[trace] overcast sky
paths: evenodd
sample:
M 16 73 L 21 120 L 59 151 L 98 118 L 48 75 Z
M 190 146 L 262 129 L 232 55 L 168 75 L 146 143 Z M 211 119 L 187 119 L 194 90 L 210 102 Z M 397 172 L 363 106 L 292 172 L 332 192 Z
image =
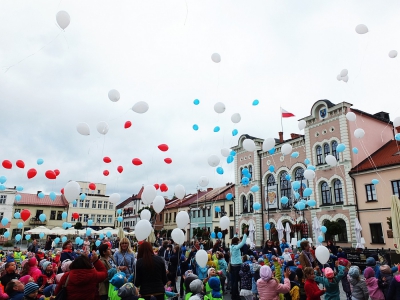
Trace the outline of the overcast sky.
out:
M 200 176 L 208 176 L 212 188 L 234 180 L 233 164 L 228 165 L 220 153 L 221 148 L 235 146 L 239 136 L 246 133 L 260 138 L 277 137 L 280 130 L 280 106 L 297 116 L 284 121 L 285 139 L 292 132 L 299 132 L 296 120 L 309 115 L 311 104 L 320 99 L 328 99 L 335 103 L 346 101 L 352 103 L 355 108 L 374 113 L 382 110 L 390 113 L 392 120 L 399 115 L 400 70 L 399 57 L 392 59 L 387 56 L 390 50 L 400 50 L 400 1 L 383 1 L 214 1 L 169 0 L 165 1 L 81 1 L 2 0 L 0 4 L 0 73 L 1 135 L 0 160 L 9 159 L 14 165 L 11 171 L 0 167 L 0 174 L 8 177 L 7 186 L 22 185 L 27 192 L 58 192 L 70 180 L 107 183 L 107 195 L 120 192 L 122 200 L 138 191 L 143 184 L 167 183 L 170 197 L 177 183 L 184 185 L 187 192 L 195 192 Z M 220 155 L 225 174 L 220 176 L 206 162 L 211 153 Z M 55 16 L 59 10 L 68 11 L 72 22 L 63 32 L 57 25 Z M 138 101 L 146 101 L 150 108 L 146 114 L 137 114 L 130 109 Z M 81 136 L 75 128 L 80 121 L 89 123 L 91 136 Z M 96 124 L 105 120 L 111 128 L 105 136 L 97 133 Z M 59 169 L 61 173 L 56 180 L 50 181 L 44 177 L 45 170 Z M 118 89 L 122 98 L 114 104 L 107 97 L 109 89 Z M 338 82 L 336 77 L 344 67 L 349 70 L 349 83 Z M 212 107 L 219 101 L 226 105 L 226 111 L 218 116 Z M 370 30 L 361 36 L 354 31 L 357 24 L 365 24 Z M 39 175 L 28 181 L 26 174 L 28 168 L 36 168 Z M 237 125 L 230 122 L 231 115 L 238 111 L 243 119 Z M 219 64 L 212 62 L 210 55 L 216 51 L 223 58 Z M 25 161 L 26 169 L 18 169 L 14 163 L 19 159 Z M 169 146 L 169 152 L 161 152 L 156 146 L 163 143 Z M 143 161 L 143 166 L 136 167 L 131 162 L 136 157 Z M 101 159 L 108 155 L 113 162 L 107 165 Z M 169 166 L 163 162 L 166 156 L 174 160 Z M 124 122 L 132 121 L 132 128 L 124 129 Z M 39 157 L 45 161 L 40 167 L 35 163 Z M 118 165 L 125 167 L 121 175 L 116 170 Z M 251 106 L 254 99 L 260 100 L 259 106 Z M 232 137 L 232 129 L 238 129 L 239 135 Z M 200 99 L 200 106 L 193 105 L 193 99 Z M 221 132 L 213 133 L 214 126 L 220 126 Z M 111 171 L 108 177 L 102 175 L 104 169 Z M 192 130 L 193 124 L 198 124 L 199 131 Z

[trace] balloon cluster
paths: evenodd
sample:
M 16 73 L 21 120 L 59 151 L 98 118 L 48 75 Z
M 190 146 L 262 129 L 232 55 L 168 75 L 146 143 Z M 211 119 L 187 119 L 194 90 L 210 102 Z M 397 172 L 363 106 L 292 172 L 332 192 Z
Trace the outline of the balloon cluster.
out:
M 339 81 L 343 81 L 343 82 L 347 83 L 349 79 L 348 72 L 348 70 L 347 69 L 343 69 L 337 76 L 337 80 Z

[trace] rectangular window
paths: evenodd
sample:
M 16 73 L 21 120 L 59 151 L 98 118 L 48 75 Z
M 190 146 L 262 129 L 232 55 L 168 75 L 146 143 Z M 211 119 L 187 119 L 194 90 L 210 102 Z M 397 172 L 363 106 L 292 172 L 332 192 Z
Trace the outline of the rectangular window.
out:
M 168 222 L 168 213 L 165 213 L 165 220 L 167 224 Z
M 224 216 L 225 214 L 225 206 L 223 205 L 221 205 L 221 216 Z
M 102 215 L 102 219 L 101 222 L 106 223 L 107 219 L 107 215 Z
M 92 202 L 92 208 L 96 209 L 95 208 L 97 207 L 97 202 L 98 201 L 94 200 Z
M 0 195 L 0 204 L 6 204 L 6 201 L 7 195 Z
M 170 212 L 169 214 L 169 222 L 171 222 L 172 221 L 171 214 Z
M 216 219 L 220 216 L 218 216 L 218 213 L 219 212 L 215 211 L 215 217 Z M 222 212 L 222 211 L 221 210 L 221 212 Z
M 370 223 L 369 226 L 370 224 L 371 239 L 372 243 L 377 244 L 384 244 L 384 240 L 382 228 L 381 223 Z
M 207 216 L 210 217 L 211 215 L 211 208 L 208 208 L 207 211 Z
M 162 219 L 162 214 L 159 214 L 159 220 L 161 223 Z
M 55 220 L 56 215 L 56 211 L 55 210 L 51 210 L 50 216 L 50 220 Z
M 231 218 L 234 214 L 233 204 L 230 204 L 229 207 L 229 215 Z
M 1 212 L 0 215 L 0 220 L 1 222 L 4 216 L 4 212 Z
M 85 202 L 85 208 L 89 208 L 90 206 L 90 200 L 86 199 Z
M 135 221 L 133 221 L 133 225 L 131 226 L 135 226 Z
M 19 214 L 21 210 L 22 209 L 15 209 L 14 212 L 14 214 L 18 212 Z M 13 218 L 16 218 L 14 216 L 13 214 Z
M 98 194 L 100 194 L 100 190 L 98 190 Z
M 391 181 L 392 185 L 393 195 L 396 195 L 398 198 L 400 195 L 400 180 L 395 180 L 397 181 Z
M 230 237 L 228 238 L 232 239 L 234 236 L 234 228 L 235 227 L 231 226 L 229 228 L 229 235 Z
M 113 203 L 110 202 L 109 205 L 109 210 L 112 210 L 113 208 Z
M 90 218 L 95 224 L 96 220 L 96 215 L 95 214 L 91 214 L 90 217 Z
M 377 201 L 377 198 L 375 186 L 374 184 L 367 184 L 366 186 L 365 184 L 366 191 L 367 201 Z
M 97 222 L 100 223 L 101 221 L 101 215 L 97 215 Z
M 112 218 L 113 220 L 113 216 L 112 215 L 108 215 L 108 223 L 113 223 Z
M 206 209 L 203 209 L 202 212 L 203 215 L 201 216 L 204 217 L 206 217 Z M 198 214 L 200 214 L 198 216 L 201 217 L 200 215 L 201 211 L 200 212 L 200 209 Z
M 62 220 L 62 211 L 57 211 L 57 220 Z
M 98 201 L 98 209 L 102 209 L 102 205 L 103 201 Z
M 84 206 L 84 200 L 79 200 L 79 208 L 83 208 Z
M 108 202 L 106 201 L 104 201 L 104 204 L 103 209 L 107 209 L 108 205 Z
M 78 204 L 77 203 L 76 199 L 74 202 L 73 200 L 73 207 L 75 207 L 76 208 Z
M 177 212 L 174 212 L 174 224 L 176 222 L 176 218 Z
M 89 217 L 89 215 L 88 214 L 84 214 L 83 218 L 83 222 L 87 222 Z
M 79 214 L 79 216 L 78 221 L 81 222 L 82 222 L 82 214 Z

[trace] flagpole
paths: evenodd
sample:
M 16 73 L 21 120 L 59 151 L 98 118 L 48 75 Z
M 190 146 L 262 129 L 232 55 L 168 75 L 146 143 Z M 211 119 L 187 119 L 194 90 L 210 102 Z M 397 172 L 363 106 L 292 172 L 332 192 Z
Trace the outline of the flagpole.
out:
M 280 110 L 281 114 L 281 125 L 282 135 L 283 133 L 283 123 L 282 118 L 283 120 L 282 115 L 282 109 L 280 106 L 280 108 L 281 112 Z

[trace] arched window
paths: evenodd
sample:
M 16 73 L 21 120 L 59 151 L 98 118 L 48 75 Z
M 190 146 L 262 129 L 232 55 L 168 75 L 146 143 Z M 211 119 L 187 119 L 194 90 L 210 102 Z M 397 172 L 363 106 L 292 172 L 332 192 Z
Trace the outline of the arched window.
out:
M 301 186 L 297 193 L 299 193 L 302 198 L 303 196 L 303 191 L 306 186 L 306 181 L 304 177 L 304 169 L 302 168 L 297 168 L 295 171 L 295 181 L 297 181 L 301 183 Z
M 286 205 L 282 205 L 282 208 L 290 208 L 292 200 L 291 199 L 291 182 L 285 178 L 289 174 L 286 172 L 282 172 L 280 178 L 280 195 L 281 197 L 285 196 L 290 199 L 289 200 L 289 201 Z
M 248 179 L 253 180 L 253 176 L 252 165 L 249 165 L 248 170 L 249 170 L 250 178 Z
M 334 190 L 335 200 L 336 204 L 343 203 L 343 194 L 342 185 L 341 181 L 337 179 L 334 183 Z
M 332 155 L 336 157 L 337 160 L 339 160 L 339 154 L 336 150 L 336 149 L 338 145 L 339 144 L 335 141 L 333 141 L 331 145 L 332 147 Z
M 249 203 L 250 201 L 249 205 L 249 209 L 250 213 L 253 213 L 254 212 L 253 205 L 253 201 L 254 203 L 253 199 L 253 195 L 251 193 L 249 196 Z
M 331 204 L 331 200 L 330 189 L 327 183 L 328 182 L 322 182 L 321 187 L 322 205 L 329 205 Z
M 243 213 L 247 213 L 248 211 L 248 205 L 246 196 L 243 195 L 242 198 L 242 211 Z
M 317 146 L 316 148 L 317 164 L 318 165 L 319 165 L 323 164 L 322 149 L 322 147 L 321 146 Z
M 338 241 L 343 242 L 348 242 L 347 235 L 347 229 L 345 221 L 342 219 L 337 219 L 337 221 L 341 227 L 342 228 L 342 232 L 338 235 Z
M 269 175 L 267 179 L 267 186 L 271 186 L 276 184 L 275 181 L 275 179 L 273 175 Z
M 324 158 L 328 155 L 330 154 L 330 148 L 329 144 L 325 143 L 324 146 Z
M 240 168 L 240 177 L 242 180 L 243 176 L 243 168 Z

